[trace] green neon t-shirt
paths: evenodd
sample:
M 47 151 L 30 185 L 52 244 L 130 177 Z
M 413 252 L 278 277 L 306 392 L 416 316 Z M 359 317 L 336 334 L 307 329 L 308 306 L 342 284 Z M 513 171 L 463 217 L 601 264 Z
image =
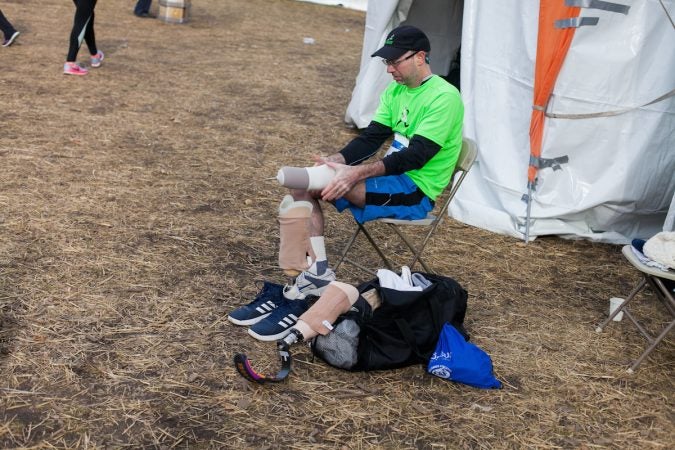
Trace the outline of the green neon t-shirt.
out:
M 432 201 L 437 198 L 450 181 L 462 146 L 462 132 L 464 107 L 458 90 L 439 76 L 435 75 L 421 85 L 411 89 L 404 85 L 392 82 L 383 93 L 373 120 L 410 139 L 417 134 L 436 143 L 441 147 L 438 153 L 421 168 L 405 172 Z

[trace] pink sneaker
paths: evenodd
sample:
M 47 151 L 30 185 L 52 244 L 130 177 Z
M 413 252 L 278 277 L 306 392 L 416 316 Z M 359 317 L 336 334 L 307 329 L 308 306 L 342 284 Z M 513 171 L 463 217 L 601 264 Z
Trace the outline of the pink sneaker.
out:
M 92 55 L 91 58 L 91 67 L 96 68 L 100 67 L 104 58 L 104 54 L 103 52 L 99 50 L 96 55 Z
M 72 63 L 66 62 L 64 65 L 64 74 L 73 75 L 78 75 L 80 76 L 89 74 L 87 69 L 80 66 L 76 63 Z

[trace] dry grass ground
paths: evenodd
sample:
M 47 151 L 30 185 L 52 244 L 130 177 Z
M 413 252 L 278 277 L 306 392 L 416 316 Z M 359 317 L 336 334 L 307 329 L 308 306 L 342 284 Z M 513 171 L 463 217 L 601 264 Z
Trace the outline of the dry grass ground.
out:
M 227 311 L 253 298 L 256 280 L 285 281 L 276 267 L 277 228 L 275 214 L 282 190 L 271 178 L 281 164 L 307 164 L 310 153 L 334 151 L 355 134 L 342 121 L 359 63 L 365 16 L 362 12 L 285 0 L 194 0 L 190 24 L 172 25 L 131 16 L 132 1 L 98 1 L 96 24 L 98 43 L 107 56 L 103 66 L 82 79 L 61 75 L 73 13 L 72 2 L 59 0 L 6 0 L 1 7 L 23 33 L 14 46 L 0 50 L 0 368 L 0 448 L 420 448 L 674 448 L 673 346 L 671 337 L 631 376 L 624 371 L 646 343 L 625 320 L 596 335 L 594 325 L 606 316 L 609 297 L 626 294 L 638 277 L 613 246 L 547 237 L 527 244 L 447 220 L 429 252 L 431 265 L 460 282 L 470 292 L 467 326 L 475 342 L 489 353 L 505 389 L 487 392 L 433 378 L 420 367 L 385 372 L 353 374 L 330 368 L 298 346 L 293 374 L 287 383 L 266 387 L 251 386 L 237 375 L 231 363 L 234 352 L 246 351 L 260 363 L 274 364 L 273 345 L 257 343 L 226 320 Z M 328 226 L 329 253 L 335 255 L 348 234 L 346 217 L 330 212 Z M 637 309 L 655 327 L 663 323 L 660 306 L 648 295 Z M 356 282 L 356 274 L 344 271 L 341 279 Z M 313 45 L 303 43 L 304 36 L 316 39 Z

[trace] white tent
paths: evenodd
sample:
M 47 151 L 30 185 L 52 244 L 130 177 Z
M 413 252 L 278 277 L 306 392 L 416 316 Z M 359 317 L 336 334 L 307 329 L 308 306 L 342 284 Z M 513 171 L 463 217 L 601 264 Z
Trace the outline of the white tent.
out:
M 432 71 L 446 75 L 461 43 L 461 93 L 466 106 L 464 135 L 478 141 L 480 157 L 454 200 L 449 214 L 462 222 L 515 237 L 556 235 L 623 244 L 636 237 L 647 238 L 661 230 L 675 190 L 675 49 L 674 0 L 510 0 L 490 1 L 468 0 L 380 0 L 368 2 L 361 67 L 344 120 L 361 128 L 368 124 L 378 102 L 379 94 L 390 79 L 381 63 L 370 56 L 382 43 L 389 30 L 403 22 L 418 25 L 430 36 Z M 542 30 L 569 27 L 570 43 L 546 101 L 534 110 L 541 111 L 540 154 L 533 151 L 531 132 L 534 100 L 543 58 Z M 561 6 L 577 14 L 544 21 L 545 9 Z M 528 190 L 528 176 L 534 172 L 537 177 Z

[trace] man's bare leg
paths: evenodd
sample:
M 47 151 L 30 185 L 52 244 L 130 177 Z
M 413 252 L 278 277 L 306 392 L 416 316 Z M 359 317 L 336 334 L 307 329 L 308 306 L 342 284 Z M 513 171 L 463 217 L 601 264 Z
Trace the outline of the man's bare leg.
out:
M 322 208 L 318 200 L 313 196 L 311 191 L 297 190 L 292 190 L 291 193 L 295 201 L 304 202 L 309 202 L 312 206 L 312 210 L 309 223 L 309 237 L 312 251 L 314 255 L 310 266 L 307 270 L 316 275 L 322 275 L 328 268 L 327 255 L 326 255 L 324 235 L 324 218 Z

